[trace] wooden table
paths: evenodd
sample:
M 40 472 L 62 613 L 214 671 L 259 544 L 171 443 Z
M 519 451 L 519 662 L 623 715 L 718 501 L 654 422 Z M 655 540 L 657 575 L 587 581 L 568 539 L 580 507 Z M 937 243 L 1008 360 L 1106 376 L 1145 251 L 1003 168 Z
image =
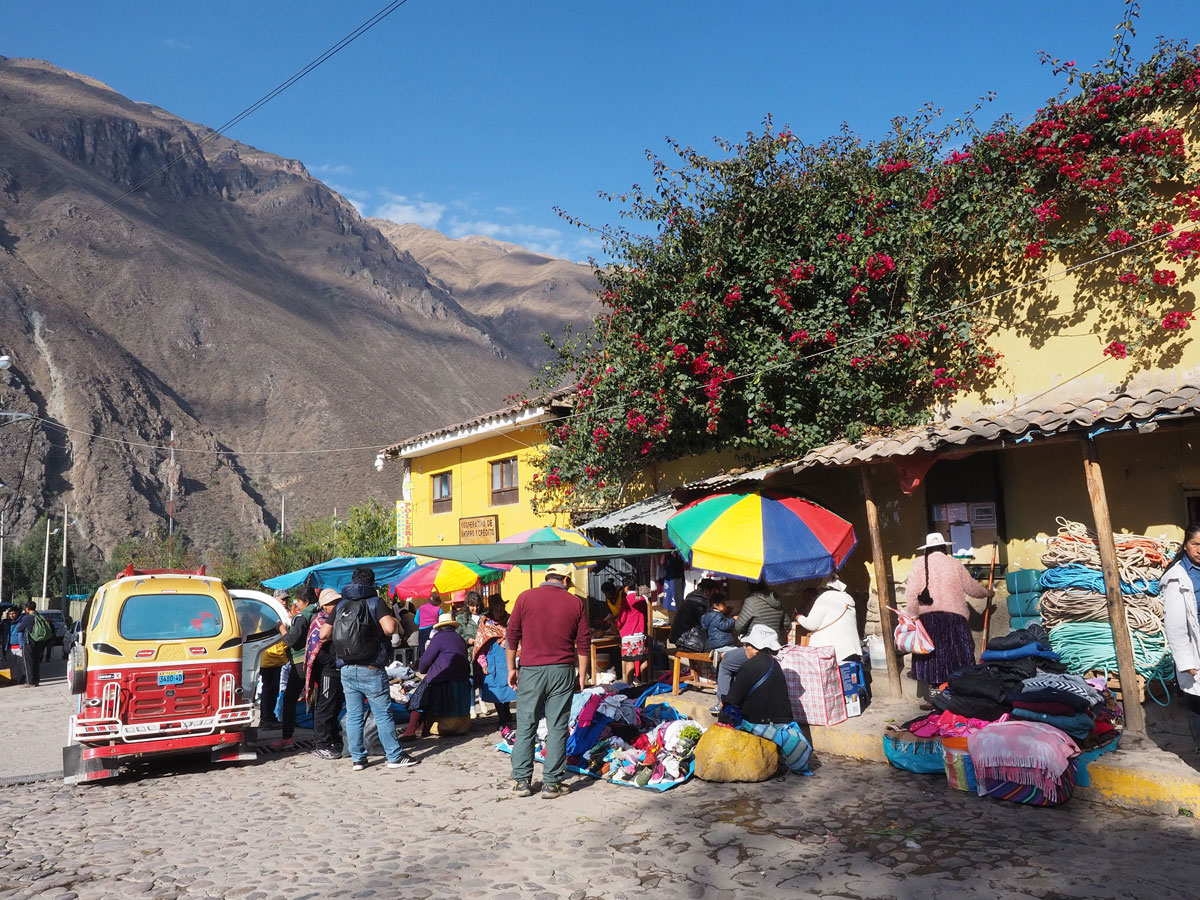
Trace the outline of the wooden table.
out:
M 591 638 L 590 651 L 590 679 L 589 683 L 593 686 L 597 684 L 597 649 L 615 649 L 617 653 L 618 665 L 619 663 L 620 637 L 610 635 L 609 636 L 595 637 Z

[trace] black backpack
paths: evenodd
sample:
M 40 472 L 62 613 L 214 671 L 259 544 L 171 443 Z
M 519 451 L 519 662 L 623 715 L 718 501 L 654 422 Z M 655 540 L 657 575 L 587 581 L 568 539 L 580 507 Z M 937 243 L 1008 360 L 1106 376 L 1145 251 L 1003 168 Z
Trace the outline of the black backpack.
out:
M 380 651 L 380 630 L 365 599 L 344 599 L 335 611 L 332 635 L 333 653 L 345 663 L 358 664 L 374 662 Z

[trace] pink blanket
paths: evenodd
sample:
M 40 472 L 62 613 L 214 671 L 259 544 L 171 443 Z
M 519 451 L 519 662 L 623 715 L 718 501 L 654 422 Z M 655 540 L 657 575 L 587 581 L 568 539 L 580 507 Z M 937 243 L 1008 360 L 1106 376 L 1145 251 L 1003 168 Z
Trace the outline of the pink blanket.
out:
M 1080 749 L 1070 737 L 1055 727 L 1039 722 L 1008 721 L 994 723 L 968 737 L 968 751 L 979 779 L 987 778 L 1034 786 L 1042 790 L 1050 800 L 1057 800 L 1058 785 L 1072 758 L 1079 754 Z

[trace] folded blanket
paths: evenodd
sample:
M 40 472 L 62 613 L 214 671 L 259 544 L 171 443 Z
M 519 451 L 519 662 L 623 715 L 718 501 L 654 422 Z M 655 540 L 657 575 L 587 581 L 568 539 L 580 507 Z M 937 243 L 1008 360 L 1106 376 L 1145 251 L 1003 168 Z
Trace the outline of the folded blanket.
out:
M 931 692 L 929 699 L 930 703 L 938 709 L 943 711 L 947 710 L 969 719 L 979 719 L 993 722 L 1003 716 L 1010 711 L 1008 707 L 983 698 L 955 695 L 950 689 L 939 692 Z
M 1035 701 L 1023 699 L 1023 695 L 1017 693 L 1011 701 L 1012 707 L 1029 710 L 1051 715 L 1074 716 L 1079 710 L 1065 703 L 1052 701 Z
M 1086 700 L 1089 707 L 1103 702 L 1103 696 L 1091 686 L 1080 675 L 1066 674 L 1044 674 L 1024 681 L 1022 687 L 1022 693 L 1031 693 L 1048 689 L 1073 694 Z M 1028 699 L 1044 699 L 1046 698 L 1032 698 Z
M 1017 648 L 1008 650 L 985 650 L 980 657 L 982 662 L 1000 661 L 1023 658 L 1035 658 L 1056 661 L 1060 660 L 1059 655 L 1052 650 L 1044 649 L 1036 642 L 1031 642 Z
M 976 697 L 988 700 L 994 703 L 1004 703 L 1007 696 L 1014 688 L 1014 679 L 1005 677 L 985 666 L 977 666 L 951 677 L 947 685 L 956 697 Z
M 1028 627 L 1010 632 L 1009 634 L 991 639 L 987 644 L 986 649 L 999 651 L 1016 649 L 1030 643 L 1036 643 L 1044 649 L 1051 649 L 1048 633 L 1040 624 L 1034 623 Z
M 1007 781 L 1037 787 L 1052 801 L 1058 800 L 1059 781 L 1073 758 L 1080 752 L 1077 744 L 1064 732 L 1050 725 L 1039 722 L 1013 720 L 994 724 L 968 737 L 968 749 L 978 778 Z
M 1050 725 L 1069 735 L 1077 741 L 1084 741 L 1092 731 L 1094 723 L 1091 717 L 1085 712 L 1079 712 L 1072 715 L 1054 715 L 1018 707 L 1013 710 L 1012 717 L 1016 719 L 1040 722 Z
M 1018 700 L 1037 703 L 1054 703 L 1063 705 L 1069 708 L 1072 712 L 1085 712 L 1091 708 L 1088 700 L 1070 692 L 1048 688 L 1034 691 L 1017 691 L 1009 695 L 1008 701 L 1010 705 Z

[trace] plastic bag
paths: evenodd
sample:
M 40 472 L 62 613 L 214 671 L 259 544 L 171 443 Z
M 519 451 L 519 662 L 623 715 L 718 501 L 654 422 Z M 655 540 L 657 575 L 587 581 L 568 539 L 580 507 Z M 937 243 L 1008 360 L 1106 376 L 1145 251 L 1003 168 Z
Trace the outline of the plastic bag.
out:
M 927 631 L 918 619 L 898 610 L 892 609 L 897 615 L 899 620 L 894 632 L 894 639 L 897 650 L 903 653 L 910 653 L 922 655 L 933 653 L 935 648 L 933 643 Z

